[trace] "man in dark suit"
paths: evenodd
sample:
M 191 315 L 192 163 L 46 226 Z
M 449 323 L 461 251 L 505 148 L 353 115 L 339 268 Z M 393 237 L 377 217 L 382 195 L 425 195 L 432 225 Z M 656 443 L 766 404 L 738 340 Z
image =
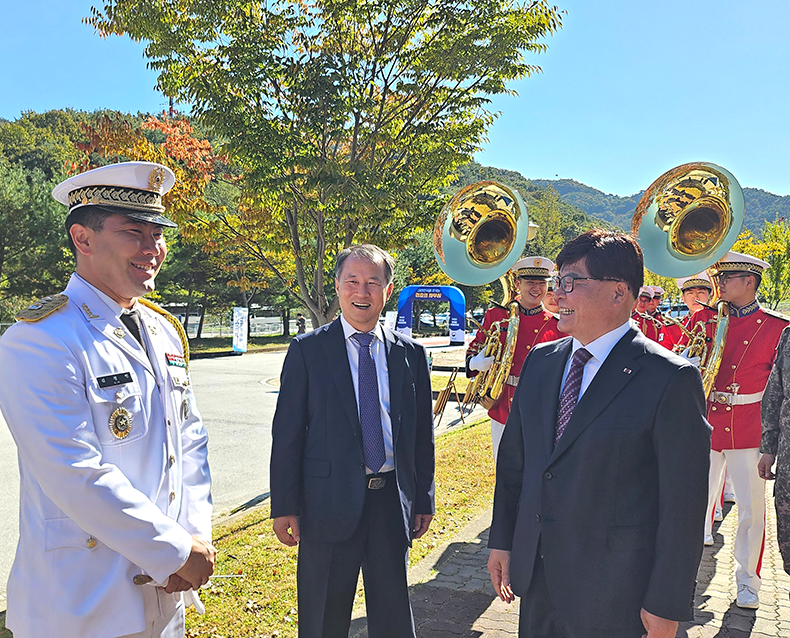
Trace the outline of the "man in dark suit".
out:
M 575 238 L 559 253 L 555 295 L 559 308 L 559 330 L 572 336 L 535 347 L 525 362 L 500 447 L 490 539 L 489 569 L 495 589 L 503 600 L 511 602 L 515 594 L 522 596 L 520 637 L 583 638 L 641 638 L 674 638 L 679 621 L 691 619 L 695 580 L 703 545 L 703 527 L 706 504 L 710 431 L 705 418 L 705 400 L 698 370 L 683 359 L 644 337 L 629 320 L 631 307 L 643 281 L 643 259 L 638 245 L 627 235 L 594 230 Z
M 283 365 L 280 394 L 274 419 L 271 464 L 271 513 L 274 530 L 281 542 L 290 546 L 299 545 L 297 579 L 299 610 L 299 635 L 304 638 L 347 638 L 359 569 L 363 569 L 368 617 L 368 635 L 374 638 L 415 636 L 406 578 L 408 551 L 411 541 L 427 532 L 434 510 L 434 452 L 430 381 L 425 351 L 419 344 L 378 324 L 379 316 L 392 291 L 393 261 L 390 255 L 373 245 L 357 245 L 339 253 L 334 278 L 343 316 L 331 323 L 293 340 Z

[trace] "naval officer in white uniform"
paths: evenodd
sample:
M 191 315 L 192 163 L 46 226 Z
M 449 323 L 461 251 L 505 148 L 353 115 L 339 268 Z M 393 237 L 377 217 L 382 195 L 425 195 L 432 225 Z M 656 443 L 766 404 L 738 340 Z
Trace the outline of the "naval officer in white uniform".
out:
M 7 625 L 17 638 L 184 637 L 184 597 L 194 602 L 195 592 L 212 574 L 215 556 L 211 543 L 211 502 L 206 433 L 197 409 L 189 377 L 187 341 L 179 322 L 169 314 L 140 297 L 154 290 L 154 281 L 167 252 L 162 227 L 176 225 L 163 215 L 162 196 L 176 183 L 173 173 L 164 166 L 145 162 L 131 162 L 99 168 L 70 178 L 55 188 L 52 196 L 69 207 L 66 226 L 77 267 L 64 293 L 41 299 L 22 312 L 0 341 L 0 407 L 17 445 L 20 471 L 20 538 L 7 589 Z

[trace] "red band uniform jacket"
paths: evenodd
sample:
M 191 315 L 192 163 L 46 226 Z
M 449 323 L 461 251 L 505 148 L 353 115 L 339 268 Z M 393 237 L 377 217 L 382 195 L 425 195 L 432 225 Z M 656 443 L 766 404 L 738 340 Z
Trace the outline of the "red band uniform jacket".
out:
M 667 319 L 664 315 L 658 315 L 657 317 L 663 324 L 664 338 L 661 344 L 669 350 L 673 350 L 674 346 L 680 342 L 683 333 L 681 328 Z
M 662 345 L 664 345 L 665 336 L 663 322 L 660 322 L 656 319 L 654 317 L 633 312 L 631 317 L 636 323 L 640 331 L 649 339 Z
M 524 363 L 532 348 L 541 343 L 557 340 L 567 335 L 558 330 L 558 321 L 556 317 L 541 306 L 532 310 L 527 310 L 520 306 L 520 313 L 516 347 L 510 372 L 511 382 L 506 384 L 500 400 L 488 413 L 491 418 L 504 424 L 507 420 L 516 385 Z M 497 305 L 487 310 L 483 322 L 483 329 L 478 331 L 468 347 L 466 355 L 467 366 L 466 373 L 471 379 L 478 374 L 478 370 L 469 370 L 469 359 L 479 353 L 484 346 L 486 338 L 485 334 L 495 322 L 508 320 L 509 312 L 506 308 Z M 507 323 L 502 324 L 499 334 L 501 345 L 505 347 L 507 336 Z
M 707 406 L 707 417 L 712 428 L 711 449 L 716 450 L 759 448 L 762 430 L 760 400 L 743 405 L 731 405 L 715 399 L 715 392 L 735 393 L 739 395 L 756 394 L 763 392 L 773 365 L 776 348 L 783 329 L 787 326 L 790 319 L 761 308 L 757 300 L 741 309 L 732 308 L 726 342 L 719 370 Z M 707 343 L 711 348 L 716 327 L 716 312 L 704 307 L 692 316 L 690 326 L 701 322 L 705 324 Z M 683 344 L 688 341 L 684 335 Z

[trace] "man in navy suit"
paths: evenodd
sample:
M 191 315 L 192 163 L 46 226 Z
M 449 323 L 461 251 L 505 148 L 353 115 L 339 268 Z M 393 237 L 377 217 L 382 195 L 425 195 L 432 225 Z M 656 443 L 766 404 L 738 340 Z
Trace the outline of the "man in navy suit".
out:
M 642 252 L 630 236 L 597 230 L 584 233 L 565 246 L 556 260 L 560 275 L 555 282 L 555 298 L 559 308 L 559 330 L 572 336 L 534 347 L 524 364 L 500 447 L 491 531 L 489 569 L 494 587 L 504 601 L 510 602 L 515 594 L 522 596 L 519 636 L 523 638 L 675 638 L 679 621 L 692 619 L 695 580 L 702 551 L 711 430 L 705 419 L 705 401 L 699 371 L 685 360 L 643 336 L 629 320 L 630 311 L 643 280 Z
M 339 253 L 335 270 L 335 284 L 342 312 L 340 319 L 293 339 L 282 369 L 281 387 L 272 428 L 271 483 L 271 514 L 275 533 L 286 546 L 299 545 L 297 577 L 300 638 L 348 638 L 353 599 L 361 567 L 364 579 L 370 638 L 404 638 L 415 635 L 406 577 L 410 542 L 426 533 L 434 512 L 434 450 L 430 379 L 425 351 L 417 342 L 379 325 L 379 316 L 393 289 L 394 262 L 389 254 L 373 245 L 355 245 Z

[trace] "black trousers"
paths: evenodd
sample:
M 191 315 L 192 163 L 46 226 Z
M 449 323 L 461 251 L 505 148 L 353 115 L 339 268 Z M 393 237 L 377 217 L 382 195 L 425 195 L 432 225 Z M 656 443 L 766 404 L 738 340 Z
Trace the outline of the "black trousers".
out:
M 641 638 L 646 633 L 643 627 L 636 627 L 632 630 L 597 630 L 571 624 L 567 622 L 553 604 L 547 588 L 543 559 L 540 555 L 536 557 L 532 581 L 528 590 L 521 600 L 519 623 L 519 638 Z M 589 587 L 594 587 L 596 583 L 590 583 Z
M 401 508 L 394 472 L 388 475 L 387 485 L 379 490 L 367 490 L 364 510 L 358 527 L 350 539 L 335 544 L 302 539 L 299 546 L 297 577 L 300 638 L 348 638 L 352 609 L 360 568 L 363 574 L 368 624 L 368 637 L 373 638 L 415 638 L 415 631 L 407 584 L 408 543 L 405 534 Z

